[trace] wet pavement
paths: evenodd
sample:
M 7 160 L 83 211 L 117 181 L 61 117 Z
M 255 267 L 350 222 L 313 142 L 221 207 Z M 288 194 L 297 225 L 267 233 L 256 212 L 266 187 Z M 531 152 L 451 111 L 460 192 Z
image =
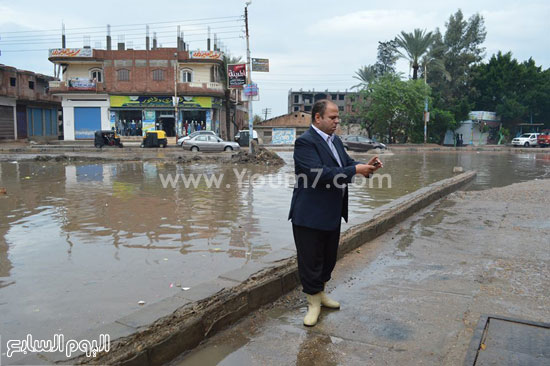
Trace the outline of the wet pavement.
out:
M 249 262 L 259 261 L 265 254 L 293 244 L 287 214 L 293 185 L 284 179 L 293 173 L 291 152 L 280 152 L 288 164 L 280 168 L 264 166 L 238 166 L 200 163 L 184 165 L 169 162 L 71 163 L 63 162 L 0 162 L 0 187 L 6 188 L 7 195 L 0 195 L 0 323 L 2 340 L 21 339 L 30 334 L 39 339 L 51 339 L 55 333 L 63 333 L 66 339 L 140 309 L 138 302 L 152 303 Z M 409 153 L 383 156 L 385 174 L 390 174 L 392 186 L 374 187 L 355 185 L 351 187 L 350 218 L 356 220 L 373 209 L 405 194 L 452 175 L 452 167 L 458 165 L 479 171 L 473 190 L 550 176 L 550 156 L 542 154 L 475 153 Z M 220 188 L 208 187 L 202 183 L 193 188 L 180 184 L 163 188 L 160 176 L 170 174 L 225 174 Z M 246 178 L 256 174 L 255 184 L 245 178 L 240 186 L 234 168 Z M 400 245 L 405 248 L 411 242 L 410 233 L 401 238 Z M 357 159 L 368 160 L 369 155 L 357 155 Z M 262 184 L 262 178 L 275 184 Z
M 277 302 L 254 313 L 173 362 L 170 366 L 208 365 L 463 365 L 472 335 L 482 314 L 541 322 L 550 320 L 550 222 L 547 217 L 550 200 L 550 179 L 532 181 L 484 191 L 457 192 L 414 215 L 388 232 L 338 261 L 328 292 L 343 305 L 340 311 L 323 309 L 319 323 L 313 329 L 302 326 L 306 304 L 298 288 Z M 529 356 L 541 365 L 548 365 L 550 360 L 544 350 L 538 350 L 533 339 L 530 355 L 514 355 L 515 359 Z M 498 360 L 485 357 L 485 364 L 499 364 Z

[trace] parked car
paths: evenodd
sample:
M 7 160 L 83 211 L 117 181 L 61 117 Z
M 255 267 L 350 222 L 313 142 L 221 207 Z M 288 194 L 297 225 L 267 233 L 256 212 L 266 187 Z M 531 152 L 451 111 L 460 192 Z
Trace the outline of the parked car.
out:
M 210 135 L 219 137 L 214 131 L 206 130 L 202 130 L 200 131 L 196 131 L 186 136 L 182 137 L 180 137 L 177 141 L 177 145 L 181 147 L 184 140 L 188 140 L 198 135 Z
M 235 142 L 225 141 L 219 137 L 207 134 L 199 134 L 191 138 L 183 141 L 182 146 L 184 150 L 199 151 L 211 152 L 214 151 L 228 151 L 239 150 L 240 148 L 239 144 Z
M 244 147 L 249 146 L 249 129 L 245 129 L 247 130 L 240 130 L 234 138 L 234 139 L 239 145 Z M 258 134 L 256 130 L 253 130 L 253 138 L 256 142 L 260 143 L 259 142 Z
M 537 144 L 537 140 L 539 133 L 525 133 L 517 137 L 512 140 L 512 145 L 515 146 L 525 146 L 523 147 L 536 146 Z
M 366 151 L 377 148 L 382 149 L 386 149 L 386 145 L 382 143 L 376 142 L 373 140 L 364 136 L 354 135 L 342 136 L 342 141 L 346 150 L 359 151 Z
M 537 144 L 541 147 L 545 147 L 550 146 L 550 129 L 546 129 L 548 130 L 543 130 L 540 134 L 537 139 Z

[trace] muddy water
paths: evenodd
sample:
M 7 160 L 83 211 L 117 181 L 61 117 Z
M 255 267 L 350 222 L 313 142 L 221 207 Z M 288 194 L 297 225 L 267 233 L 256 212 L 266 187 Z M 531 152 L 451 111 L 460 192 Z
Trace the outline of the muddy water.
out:
M 0 187 L 7 188 L 7 195 L 0 195 L 0 330 L 3 344 L 9 339 L 23 339 L 29 332 L 35 339 L 52 339 L 54 333 L 63 333 L 67 339 L 84 331 L 112 321 L 139 308 L 139 300 L 149 304 L 193 286 L 293 243 L 287 216 L 292 189 L 292 153 L 280 153 L 289 164 L 281 168 L 204 165 L 183 166 L 174 164 L 145 162 L 96 164 L 67 164 L 51 162 L 0 162 Z M 550 156 L 541 154 L 409 153 L 382 157 L 385 164 L 383 173 L 391 175 L 391 183 L 385 179 L 381 188 L 357 183 L 351 186 L 350 216 L 354 217 L 435 181 L 452 176 L 452 166 L 460 165 L 467 169 L 478 169 L 479 175 L 471 189 L 481 189 L 550 175 Z M 196 177 L 203 173 L 220 180 L 218 185 L 208 186 L 203 176 L 197 184 L 184 184 L 181 177 Z M 161 181 L 180 174 L 177 182 L 164 188 Z M 368 156 L 357 155 L 358 159 L 368 160 Z

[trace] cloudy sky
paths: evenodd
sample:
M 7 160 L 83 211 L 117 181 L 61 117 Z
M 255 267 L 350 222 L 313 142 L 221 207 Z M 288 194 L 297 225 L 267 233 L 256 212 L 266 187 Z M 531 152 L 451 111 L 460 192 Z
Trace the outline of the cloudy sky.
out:
M 550 48 L 548 19 L 550 15 L 550 1 L 464 0 L 455 5 L 436 0 L 422 1 L 387 0 L 383 1 L 353 0 L 326 1 L 282 0 L 254 0 L 249 7 L 250 42 L 252 57 L 270 58 L 270 73 L 253 73 L 253 79 L 259 84 L 261 100 L 253 105 L 255 113 L 259 113 L 265 108 L 271 108 L 271 117 L 287 112 L 288 89 L 345 90 L 356 84 L 353 75 L 360 66 L 375 63 L 378 42 L 392 39 L 403 30 L 409 32 L 416 28 L 432 30 L 438 27 L 443 30 L 450 15 L 460 7 L 466 18 L 478 12 L 484 17 L 487 33 L 485 44 L 487 58 L 499 50 L 510 51 L 520 61 L 533 57 L 537 64 L 546 69 L 550 66 Z M 133 42 L 134 48 L 144 48 L 145 24 L 150 24 L 151 33 L 156 31 L 163 46 L 175 46 L 176 25 L 180 24 L 192 49 L 206 49 L 206 26 L 216 32 L 232 55 L 246 57 L 246 47 L 243 35 L 243 21 L 237 18 L 243 14 L 244 1 L 236 0 L 166 1 L 162 2 L 140 1 L 104 1 L 84 2 L 53 0 L 47 1 L 0 1 L 0 63 L 49 75 L 53 74 L 53 66 L 47 59 L 47 49 L 60 47 L 61 23 L 65 24 L 69 47 L 81 47 L 87 34 L 91 47 L 105 46 L 106 25 L 111 24 L 114 43 L 122 33 L 126 42 Z M 401 71 L 408 75 L 407 62 L 401 61 L 398 65 Z

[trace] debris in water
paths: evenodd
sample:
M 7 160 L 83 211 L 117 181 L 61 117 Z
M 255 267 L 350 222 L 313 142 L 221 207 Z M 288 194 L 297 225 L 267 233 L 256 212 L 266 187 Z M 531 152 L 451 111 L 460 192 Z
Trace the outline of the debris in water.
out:
M 174 287 L 174 284 L 172 283 L 170 283 L 169 287 L 172 288 Z
M 8 193 L 7 192 L 6 188 L 0 187 L 0 195 L 4 195 Z
M 138 300 L 138 305 L 144 305 L 145 303 L 145 301 L 141 300 L 139 302 Z
M 191 288 L 189 287 L 182 287 L 182 290 L 185 291 L 189 290 Z

